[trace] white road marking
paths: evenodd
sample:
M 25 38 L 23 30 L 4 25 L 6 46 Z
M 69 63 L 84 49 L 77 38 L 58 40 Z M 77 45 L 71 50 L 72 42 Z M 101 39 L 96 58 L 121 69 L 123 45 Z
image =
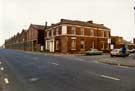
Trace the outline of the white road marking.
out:
M 1 64 L 2 64 L 1 60 L 0 63 Z
M 121 79 L 109 76 L 104 75 L 100 75 L 101 77 L 110 79 L 114 80 L 118 80 L 117 81 Z
M 33 78 L 29 79 L 31 82 L 33 82 L 39 80 L 39 78 Z
M 60 65 L 59 64 L 51 62 L 48 63 L 58 66 L 56 65 Z
M 4 82 L 7 84 L 9 84 L 9 82 L 8 78 L 4 78 Z
M 4 69 L 4 67 L 1 67 L 0 70 L 3 71 Z

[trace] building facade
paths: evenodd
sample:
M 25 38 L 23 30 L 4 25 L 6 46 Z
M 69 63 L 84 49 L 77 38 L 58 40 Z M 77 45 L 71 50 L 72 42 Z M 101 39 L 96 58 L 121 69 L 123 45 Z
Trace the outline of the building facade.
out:
M 42 48 L 42 51 L 45 44 L 44 41 L 45 43 L 44 38 L 44 30 L 45 26 L 41 25 L 39 25 L 31 24 L 28 29 L 27 32 L 27 46 L 26 50 L 29 51 L 41 51 Z
M 124 40 L 123 37 L 119 36 L 111 36 L 111 44 L 113 45 L 113 49 L 118 48 L 122 48 L 124 44 Z
M 135 44 L 134 44 L 129 41 L 124 40 L 123 37 L 119 36 L 111 36 L 111 44 L 113 44 L 114 48 L 112 49 L 117 49 L 118 48 L 119 49 L 123 47 L 124 46 L 125 46 L 129 49 L 131 49 L 135 48 Z
M 45 42 L 44 37 L 44 31 L 45 27 L 41 25 L 39 25 L 31 24 L 28 29 L 29 30 L 25 30 L 23 29 L 21 33 L 17 33 L 17 35 L 15 35 L 9 39 L 7 40 L 5 40 L 5 48 L 12 49 L 22 50 L 27 51 L 43 51 L 44 49 Z
M 82 53 L 89 50 L 94 49 L 98 49 L 104 51 L 109 51 L 110 49 L 110 44 L 108 43 L 108 39 L 110 39 L 110 29 L 106 27 L 102 24 L 96 24 L 92 22 L 94 21 L 86 21 L 88 22 L 72 20 L 61 19 L 61 21 L 56 24 L 54 24 L 46 29 L 45 32 L 45 41 L 46 51 L 51 52 L 69 53 Z

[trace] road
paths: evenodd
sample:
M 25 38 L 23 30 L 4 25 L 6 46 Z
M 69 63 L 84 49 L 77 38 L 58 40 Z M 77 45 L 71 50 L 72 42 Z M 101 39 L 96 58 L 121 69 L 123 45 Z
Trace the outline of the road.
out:
M 0 81 L 3 87 L 3 91 L 135 91 L 135 68 L 124 68 L 98 63 L 94 60 L 95 59 L 91 60 L 82 59 L 76 56 L 63 56 L 43 55 L 39 55 L 16 51 L 4 49 L 0 49 L 0 73 L 1 81 Z

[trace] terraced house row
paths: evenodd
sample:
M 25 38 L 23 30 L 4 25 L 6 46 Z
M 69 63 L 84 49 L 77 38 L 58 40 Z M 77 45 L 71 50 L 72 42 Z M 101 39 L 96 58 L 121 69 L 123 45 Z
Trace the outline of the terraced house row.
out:
M 60 22 L 50 25 L 52 26 L 47 26 L 47 24 L 43 26 L 44 25 L 37 25 L 31 24 L 28 29 L 29 30 L 22 30 L 22 32 L 5 41 L 5 46 L 6 48 L 22 50 L 27 51 L 41 51 L 50 52 L 67 53 L 82 53 L 86 51 L 93 49 L 91 48 L 98 49 L 104 51 L 109 51 L 110 49 L 110 44 L 109 40 L 111 35 L 110 31 L 111 30 L 102 24 L 97 24 L 92 21 L 83 21 L 73 20 L 61 19 Z

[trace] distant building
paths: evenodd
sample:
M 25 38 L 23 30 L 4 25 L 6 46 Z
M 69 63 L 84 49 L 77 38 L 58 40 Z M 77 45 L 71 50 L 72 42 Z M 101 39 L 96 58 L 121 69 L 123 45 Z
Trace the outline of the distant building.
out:
M 111 44 L 113 44 L 114 48 L 122 48 L 124 44 L 128 49 L 130 49 L 135 48 L 135 44 L 132 43 L 123 39 L 123 37 L 119 36 L 111 36 Z
M 45 26 L 41 25 L 39 25 L 31 24 L 28 29 L 27 32 L 27 45 L 26 50 L 29 51 L 41 51 L 41 46 L 42 48 L 45 44 L 44 41 L 45 43 L 44 36 L 44 32 Z
M 25 52 L 25 50 L 28 51 L 41 51 L 41 47 L 44 47 L 45 44 L 44 41 L 45 43 L 44 38 L 44 31 L 45 27 L 41 25 L 39 25 L 31 24 L 28 29 L 29 30 L 25 30 L 23 29 L 21 33 L 17 33 L 17 35 L 15 35 L 9 39 L 7 40 L 5 40 L 5 48 L 12 49 L 24 50 Z
M 97 24 L 92 22 L 94 21 L 89 21 L 85 22 L 83 21 L 73 20 L 61 19 L 61 21 L 55 24 L 53 24 L 45 30 L 45 38 L 46 50 L 49 52 L 53 52 L 70 53 L 82 53 L 89 50 L 94 49 L 92 48 L 98 49 L 104 51 L 109 51 L 110 49 L 110 47 L 108 43 L 108 39 L 110 38 L 110 29 L 106 27 L 102 24 Z
M 123 48 L 121 47 L 125 44 L 124 43 L 123 37 L 119 36 L 111 36 L 111 43 L 114 47 L 115 48 Z

